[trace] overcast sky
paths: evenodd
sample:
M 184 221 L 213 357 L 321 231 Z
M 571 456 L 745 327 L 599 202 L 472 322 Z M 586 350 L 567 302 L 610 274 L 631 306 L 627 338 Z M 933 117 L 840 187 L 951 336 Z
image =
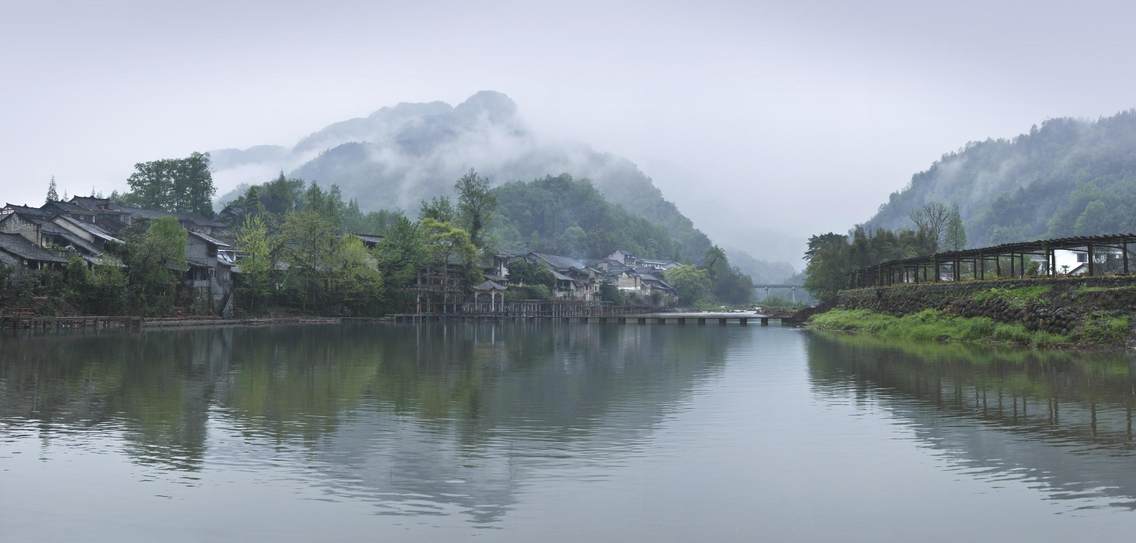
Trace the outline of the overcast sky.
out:
M 217 148 L 272 143 L 288 145 L 324 125 L 402 101 L 461 101 L 479 89 L 494 89 L 510 95 L 536 131 L 582 141 L 635 160 L 710 236 L 730 241 L 776 231 L 798 237 L 817 231 L 843 230 L 868 218 L 886 197 L 939 156 L 971 140 L 1012 136 L 1053 116 L 1100 117 L 1136 106 L 1136 9 L 1131 2 L 862 1 L 856 2 L 537 2 L 325 1 L 65 2 L 3 0 L 0 19 L 0 156 L 5 169 L 0 200 L 40 203 L 51 175 L 71 194 L 122 188 L 134 162 Z

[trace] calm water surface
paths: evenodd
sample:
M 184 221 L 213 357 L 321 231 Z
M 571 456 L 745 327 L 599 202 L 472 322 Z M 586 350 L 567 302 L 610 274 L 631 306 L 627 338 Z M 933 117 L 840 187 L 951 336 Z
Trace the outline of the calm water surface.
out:
M 434 541 L 478 538 L 494 541 L 825 541 L 1126 540 L 1136 533 L 1136 455 L 1132 433 L 1136 365 L 1122 358 L 894 347 L 776 327 L 461 324 L 441 326 L 338 326 L 228 329 L 0 339 L 0 539 L 7 541 Z

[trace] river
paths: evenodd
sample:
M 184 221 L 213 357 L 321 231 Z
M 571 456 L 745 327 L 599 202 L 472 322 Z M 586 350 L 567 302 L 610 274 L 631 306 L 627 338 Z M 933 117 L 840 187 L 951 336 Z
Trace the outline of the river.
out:
M 1136 530 L 1136 456 L 1131 429 L 1136 366 L 1124 357 L 892 345 L 776 327 L 520 323 L 365 325 L 212 329 L 0 338 L 0 533 L 4 541 L 439 541 L 478 538 L 490 541 L 826 541 L 1123 540 Z

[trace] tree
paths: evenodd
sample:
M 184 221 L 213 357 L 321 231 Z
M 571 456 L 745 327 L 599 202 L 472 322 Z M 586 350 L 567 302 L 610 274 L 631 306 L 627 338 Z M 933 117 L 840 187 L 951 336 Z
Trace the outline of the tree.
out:
M 284 262 L 288 264 L 288 277 L 302 292 L 301 305 L 305 308 L 312 308 L 321 304 L 327 291 L 329 266 L 339 245 L 339 237 L 334 225 L 314 211 L 291 212 L 286 216 L 280 232 L 281 240 L 281 250 Z
M 248 301 L 249 308 L 254 312 L 259 309 L 264 299 L 271 292 L 271 274 L 273 269 L 272 254 L 272 245 L 266 223 L 261 216 L 247 216 L 237 233 L 237 245 L 241 248 L 243 256 L 240 262 L 242 288 Z
M 712 285 L 709 274 L 706 269 L 697 268 L 691 265 L 683 264 L 672 268 L 664 272 L 665 278 L 677 291 L 680 300 L 687 304 L 693 305 L 703 301 L 710 295 Z
M 420 206 L 419 219 L 431 219 L 440 222 L 449 223 L 454 221 L 456 213 L 452 204 L 449 198 L 445 196 L 438 196 L 430 200 L 423 200 Z
M 382 296 L 383 284 L 377 261 L 368 251 L 361 240 L 353 235 L 345 235 L 340 238 L 330 266 L 332 292 L 336 301 L 341 302 L 344 306 L 360 311 L 365 311 L 378 305 Z
M 209 155 L 195 152 L 185 159 L 165 159 L 135 164 L 135 170 L 127 180 L 131 191 L 121 197 L 125 202 L 140 206 L 178 213 L 190 213 L 206 216 L 213 216 L 212 199 L 216 191 L 209 168 Z
M 376 248 L 379 269 L 384 281 L 385 297 L 389 302 L 399 304 L 408 303 L 411 299 L 408 289 L 415 285 L 417 272 L 420 266 L 425 260 L 425 251 L 419 225 L 403 216 L 398 216 L 387 230 L 386 234 Z
M 944 236 L 944 245 L 947 250 L 954 251 L 959 251 L 965 249 L 967 244 L 967 236 L 957 203 L 952 208 L 948 219 Z
M 718 273 L 728 269 L 728 260 L 725 251 L 716 245 L 712 245 L 706 252 L 703 258 L 703 268 L 707 270 L 710 275 L 711 279 L 715 278 Z
M 188 235 L 176 218 L 167 216 L 151 221 L 145 233 L 127 244 L 128 282 L 135 310 L 148 314 L 159 314 L 167 312 L 172 308 L 178 283 L 186 268 L 186 247 Z
M 469 233 L 472 243 L 479 248 L 483 246 L 482 234 L 484 229 L 491 221 L 496 209 L 497 203 L 495 194 L 490 190 L 488 180 L 478 174 L 471 168 L 467 173 L 457 180 L 455 187 L 458 193 L 458 213 L 462 224 Z
M 819 235 L 814 235 L 809 238 L 807 251 L 804 258 L 807 263 L 805 272 L 806 276 L 805 288 L 819 300 L 828 303 L 835 302 L 837 292 L 848 285 L 848 275 L 851 270 L 849 263 L 849 245 L 846 236 L 833 233 Z
M 464 281 L 468 284 L 476 281 L 479 271 L 476 265 L 477 249 L 473 244 L 466 231 L 447 222 L 442 222 L 429 218 L 423 218 L 420 223 L 422 229 L 424 250 L 427 262 L 432 265 L 440 267 L 443 274 L 443 283 L 449 286 L 449 270 L 452 264 L 460 264 L 464 270 Z
M 542 285 L 552 289 L 555 283 L 555 278 L 546 266 L 533 263 L 524 258 L 518 258 L 509 262 L 508 266 L 509 270 L 509 283 L 516 285 Z
M 57 202 L 60 200 L 58 195 L 56 182 L 54 176 L 51 176 L 47 193 L 45 203 Z
M 937 202 L 930 202 L 911 212 L 909 216 L 911 220 L 916 226 L 918 230 L 928 232 L 931 237 L 938 243 L 942 242 L 951 213 L 951 210 L 941 203 Z

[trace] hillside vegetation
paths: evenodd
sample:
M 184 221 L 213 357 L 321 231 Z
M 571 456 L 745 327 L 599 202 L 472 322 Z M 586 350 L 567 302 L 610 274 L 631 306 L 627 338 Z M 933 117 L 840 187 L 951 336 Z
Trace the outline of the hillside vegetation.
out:
M 866 225 L 869 229 L 880 228 L 897 229 L 911 227 L 910 213 L 929 203 L 938 202 L 957 206 L 966 225 L 968 246 L 973 247 L 1041 238 L 1136 231 L 1136 111 L 1128 111 L 1091 122 L 1064 118 L 1050 120 L 1013 139 L 992 139 L 968 144 L 959 151 L 945 155 L 927 170 L 914 175 L 909 186 L 893 194 Z

